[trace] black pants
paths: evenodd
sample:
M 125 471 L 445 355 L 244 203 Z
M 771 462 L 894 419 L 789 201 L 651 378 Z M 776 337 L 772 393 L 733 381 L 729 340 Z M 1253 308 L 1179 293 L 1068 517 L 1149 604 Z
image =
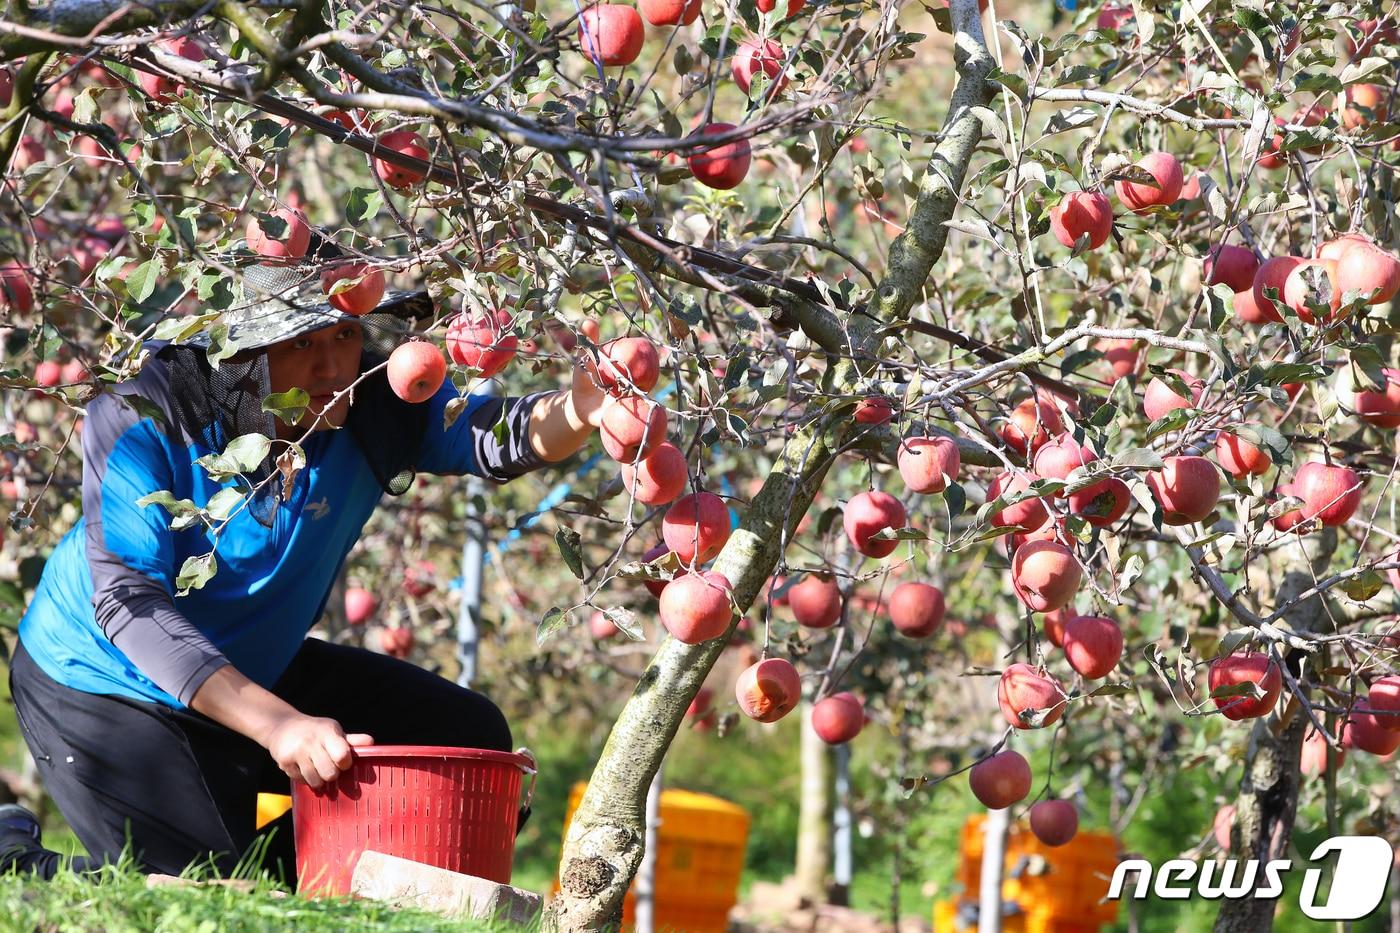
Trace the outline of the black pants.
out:
M 221 874 L 228 875 L 255 841 L 268 847 L 262 864 L 290 884 L 296 883 L 290 812 L 255 832 L 257 793 L 290 793 L 290 781 L 261 746 L 196 712 L 114 696 L 90 694 L 57 683 L 38 666 L 20 644 L 11 663 L 10 686 L 21 730 L 46 788 L 90 856 L 70 861 L 73 871 L 86 871 L 115 861 L 129 841 L 141 871 L 177 875 L 193 862 L 211 862 Z M 308 638 L 272 691 L 302 713 L 335 719 L 347 733 L 367 733 L 379 744 L 443 745 L 511 751 L 511 733 L 502 713 L 489 699 L 409 663 L 363 650 Z M 33 845 L 16 848 L 6 839 L 0 872 L 15 868 L 49 878 L 64 860 L 59 854 Z

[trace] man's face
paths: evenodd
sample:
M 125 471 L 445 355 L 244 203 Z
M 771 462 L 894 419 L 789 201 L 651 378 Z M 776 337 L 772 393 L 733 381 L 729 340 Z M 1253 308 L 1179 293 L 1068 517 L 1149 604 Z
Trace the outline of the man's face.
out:
M 332 397 L 348 388 L 357 379 L 363 340 L 362 326 L 359 322 L 347 321 L 313 331 L 270 346 L 266 349 L 272 393 L 281 393 L 300 387 L 311 396 L 309 405 L 298 425 L 286 425 L 278 421 L 278 435 L 285 439 L 296 438 L 316 421 L 316 430 L 343 426 L 350 408 L 350 392 L 344 392 L 332 405 Z

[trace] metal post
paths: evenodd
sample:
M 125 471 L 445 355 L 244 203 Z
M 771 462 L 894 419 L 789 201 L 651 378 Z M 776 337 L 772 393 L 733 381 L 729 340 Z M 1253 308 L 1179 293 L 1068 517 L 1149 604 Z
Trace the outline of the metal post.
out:
M 833 810 L 833 866 L 834 886 L 830 898 L 831 904 L 847 905 L 852 875 L 852 845 L 850 799 L 850 749 L 848 744 L 844 743 L 835 747 L 835 804 Z
M 645 836 L 644 854 L 635 880 L 635 933 L 653 933 L 655 912 L 655 890 L 658 842 L 659 812 L 663 781 L 664 764 L 657 772 L 649 788 L 646 803 Z
M 1002 926 L 1002 888 L 1006 840 L 1010 822 L 1010 809 L 988 811 L 984 824 L 984 841 L 980 877 L 978 933 L 1000 933 Z
M 477 497 L 485 495 L 486 487 L 480 478 L 472 476 L 466 479 L 466 533 L 463 545 L 460 573 L 462 581 L 457 628 L 457 658 L 459 663 L 458 686 L 469 687 L 476 677 L 479 641 L 479 626 L 482 595 L 482 582 L 486 541 L 484 519 L 475 503 Z M 481 386 L 481 394 L 495 395 L 497 385 L 494 380 L 489 380 Z

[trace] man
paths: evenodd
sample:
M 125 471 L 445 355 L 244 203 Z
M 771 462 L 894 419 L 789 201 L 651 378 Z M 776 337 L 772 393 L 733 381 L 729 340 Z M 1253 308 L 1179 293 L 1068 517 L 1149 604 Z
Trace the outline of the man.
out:
M 374 743 L 440 745 L 512 750 L 511 730 L 492 701 L 404 661 L 304 637 L 321 614 L 340 568 L 383 492 L 402 494 L 417 472 L 481 475 L 501 482 L 571 455 L 597 427 L 603 395 L 584 366 L 576 367 L 571 389 L 513 398 L 474 396 L 450 426 L 443 415 L 457 393 L 450 381 L 428 402 L 412 405 L 393 396 L 382 363 L 410 320 L 432 315 L 428 293 L 396 293 L 359 319 L 332 309 L 313 282 L 296 287 L 296 271 L 259 266 L 244 272 L 260 299 L 224 316 L 236 354 L 211 366 L 208 348 L 218 343 L 208 331 L 188 343 L 158 346 L 134 383 L 114 387 L 88 405 L 83 434 L 83 516 L 55 548 L 22 623 L 9 679 L 20 726 L 47 789 L 89 853 L 71 866 L 81 872 L 115 860 L 128 843 L 144 871 L 177 874 L 198 859 L 227 874 L 256 844 L 268 846 L 264 864 L 290 881 L 294 874 L 290 814 L 268 826 L 270 841 L 253 832 L 258 792 L 289 792 L 289 779 L 321 787 L 351 765 L 353 748 Z M 0 870 L 16 868 L 50 878 L 64 860 L 40 845 L 38 824 L 28 812 L 14 805 L 0 808 Z M 240 479 L 216 480 L 198 460 L 251 433 L 269 439 L 268 454 Z M 137 501 L 163 490 L 204 508 L 219 495 L 237 500 L 226 522 L 183 527 L 163 506 Z M 185 561 L 213 550 L 217 572 L 201 587 L 178 597 L 176 580 Z M 264 398 L 303 388 L 311 401 L 293 424 L 263 410 Z M 292 441 L 300 441 L 307 462 L 289 478 L 277 465 Z

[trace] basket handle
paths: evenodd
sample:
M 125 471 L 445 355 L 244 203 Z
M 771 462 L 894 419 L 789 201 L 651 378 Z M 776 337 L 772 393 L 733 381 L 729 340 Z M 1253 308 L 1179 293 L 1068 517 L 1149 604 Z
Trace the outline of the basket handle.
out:
M 529 782 L 524 802 L 521 809 L 528 810 L 532 802 L 538 774 L 538 767 L 537 760 L 533 754 L 527 747 L 522 746 L 515 752 L 528 760 L 529 766 L 522 766 L 522 771 L 530 776 Z

